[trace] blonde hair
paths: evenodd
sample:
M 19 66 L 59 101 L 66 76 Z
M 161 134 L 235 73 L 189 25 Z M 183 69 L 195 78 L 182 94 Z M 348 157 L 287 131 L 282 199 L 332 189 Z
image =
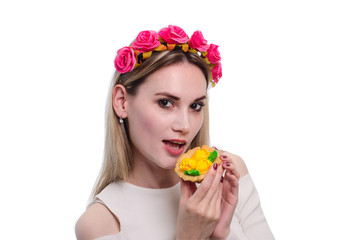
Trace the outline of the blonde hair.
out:
M 116 71 L 111 84 L 108 95 L 106 109 L 105 135 L 104 156 L 102 167 L 100 173 L 93 189 L 91 198 L 93 198 L 105 188 L 110 183 L 119 180 L 127 180 L 132 170 L 133 155 L 132 146 L 128 133 L 128 123 L 127 118 L 121 126 L 118 118 L 113 108 L 113 102 L 112 95 L 113 89 L 117 84 L 121 84 L 125 87 L 128 94 L 135 95 L 139 86 L 147 79 L 147 77 L 159 69 L 164 67 L 183 62 L 187 62 L 196 65 L 203 73 L 208 84 L 210 79 L 211 75 L 208 65 L 201 57 L 193 53 L 186 53 L 181 50 L 171 50 L 173 51 L 156 52 L 139 67 L 128 73 L 122 74 Z M 204 121 L 201 128 L 191 143 L 189 148 L 193 148 L 204 144 L 209 145 L 209 119 L 208 100 L 204 107 Z

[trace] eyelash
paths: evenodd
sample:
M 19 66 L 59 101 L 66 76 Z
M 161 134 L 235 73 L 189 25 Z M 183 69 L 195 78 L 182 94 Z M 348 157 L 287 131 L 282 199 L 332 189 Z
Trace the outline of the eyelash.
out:
M 205 105 L 204 103 L 200 102 L 196 102 L 192 104 L 191 105 L 190 107 L 194 105 L 196 105 L 200 108 L 197 109 L 193 108 L 192 109 L 198 112 L 200 112 Z
M 160 107 L 164 108 L 168 108 L 170 106 L 165 106 L 169 103 L 171 103 L 173 106 L 174 104 L 171 100 L 167 99 L 161 99 L 157 101 L 159 102 L 158 103 Z
M 174 103 L 172 100 L 168 99 L 161 99 L 157 101 L 159 102 L 158 103 L 161 108 L 166 108 L 166 109 L 170 107 L 172 106 L 166 106 L 170 103 L 173 107 Z M 195 102 L 190 105 L 190 108 L 197 112 L 200 112 L 205 105 L 203 102 Z

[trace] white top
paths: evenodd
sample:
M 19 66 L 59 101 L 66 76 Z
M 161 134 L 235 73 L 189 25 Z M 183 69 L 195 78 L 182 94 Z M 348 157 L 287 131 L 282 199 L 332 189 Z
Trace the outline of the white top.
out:
M 119 181 L 110 184 L 98 194 L 93 202 L 99 202 L 105 205 L 117 218 L 120 223 L 121 230 L 118 234 L 105 236 L 95 239 L 98 240 L 135 240 L 146 239 L 171 240 L 176 238 L 177 216 L 179 204 L 180 188 L 180 182 L 172 187 L 164 189 L 152 189 L 139 187 L 123 181 Z M 247 174 L 239 180 L 239 200 L 231 225 L 231 232 L 226 240 L 275 240 L 267 223 L 261 208 L 258 194 L 252 181 L 251 177 Z

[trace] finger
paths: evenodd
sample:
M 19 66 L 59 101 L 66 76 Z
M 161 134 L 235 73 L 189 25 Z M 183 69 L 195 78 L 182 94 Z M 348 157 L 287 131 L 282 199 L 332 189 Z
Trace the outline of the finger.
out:
M 225 179 L 223 188 L 224 186 L 223 198 L 227 203 L 232 205 L 237 204 L 238 199 L 239 187 L 239 182 L 237 178 L 233 175 L 229 173 L 226 173 Z
M 211 185 L 205 197 L 206 202 L 207 201 L 212 201 L 210 200 L 217 197 L 216 194 L 217 192 L 220 188 L 222 184 L 220 184 L 222 175 L 223 173 L 223 168 L 220 166 L 219 166 L 216 172 L 215 176 Z
M 218 171 L 217 171 L 219 167 L 217 163 L 215 162 L 210 168 L 204 179 L 197 190 L 193 196 L 193 199 L 194 197 L 196 201 L 200 201 L 204 199 L 209 191 L 211 186 Z
M 182 179 L 180 181 L 180 206 L 183 206 L 189 198 L 190 194 L 189 193 L 189 189 L 187 185 L 188 185 L 187 182 Z
M 218 156 L 220 156 L 226 153 L 227 152 L 221 149 L 218 149 L 214 148 L 217 150 L 218 154 Z
M 223 185 L 221 180 L 223 171 L 222 167 L 220 166 L 217 171 L 218 171 L 217 174 L 216 174 L 212 185 L 211 185 L 206 197 L 205 196 L 205 201 L 209 202 L 209 204 L 210 208 L 214 209 L 217 216 L 220 216 L 221 210 L 221 205 L 223 190 Z
M 235 175 L 231 174 L 230 172 L 226 172 L 225 178 L 230 184 L 233 188 L 238 188 L 239 184 L 239 182 Z
M 192 195 L 193 195 L 197 188 L 195 184 L 196 183 L 194 183 L 187 181 L 183 181 L 185 180 L 181 179 L 180 188 L 180 206 L 183 206 Z
M 197 188 L 196 183 L 194 182 L 189 182 L 189 184 L 191 193 L 190 197 L 191 196 L 196 192 Z
M 218 189 L 216 199 L 217 199 L 217 203 L 216 204 L 221 207 L 222 195 L 224 186 L 223 184 L 219 184 L 220 186 Z
M 238 179 L 240 178 L 240 174 L 236 168 L 236 167 L 232 161 L 230 161 L 232 160 L 225 155 L 222 155 L 222 156 L 223 163 L 222 164 L 223 168 L 226 169 L 230 172 Z M 223 157 L 224 156 L 225 156 L 227 157 Z
M 213 214 L 213 216 L 218 220 L 221 214 L 221 205 L 223 189 L 223 185 L 222 183 L 221 185 L 219 180 L 218 186 L 212 197 L 209 202 L 208 208 L 209 214 Z

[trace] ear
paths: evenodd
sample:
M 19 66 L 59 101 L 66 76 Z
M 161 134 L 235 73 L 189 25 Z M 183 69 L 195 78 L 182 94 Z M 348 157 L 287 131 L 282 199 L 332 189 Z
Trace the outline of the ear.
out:
M 121 118 L 125 118 L 127 117 L 126 106 L 125 108 L 127 96 L 127 92 L 124 86 L 120 84 L 118 84 L 113 88 L 112 99 L 113 108 L 117 116 Z

